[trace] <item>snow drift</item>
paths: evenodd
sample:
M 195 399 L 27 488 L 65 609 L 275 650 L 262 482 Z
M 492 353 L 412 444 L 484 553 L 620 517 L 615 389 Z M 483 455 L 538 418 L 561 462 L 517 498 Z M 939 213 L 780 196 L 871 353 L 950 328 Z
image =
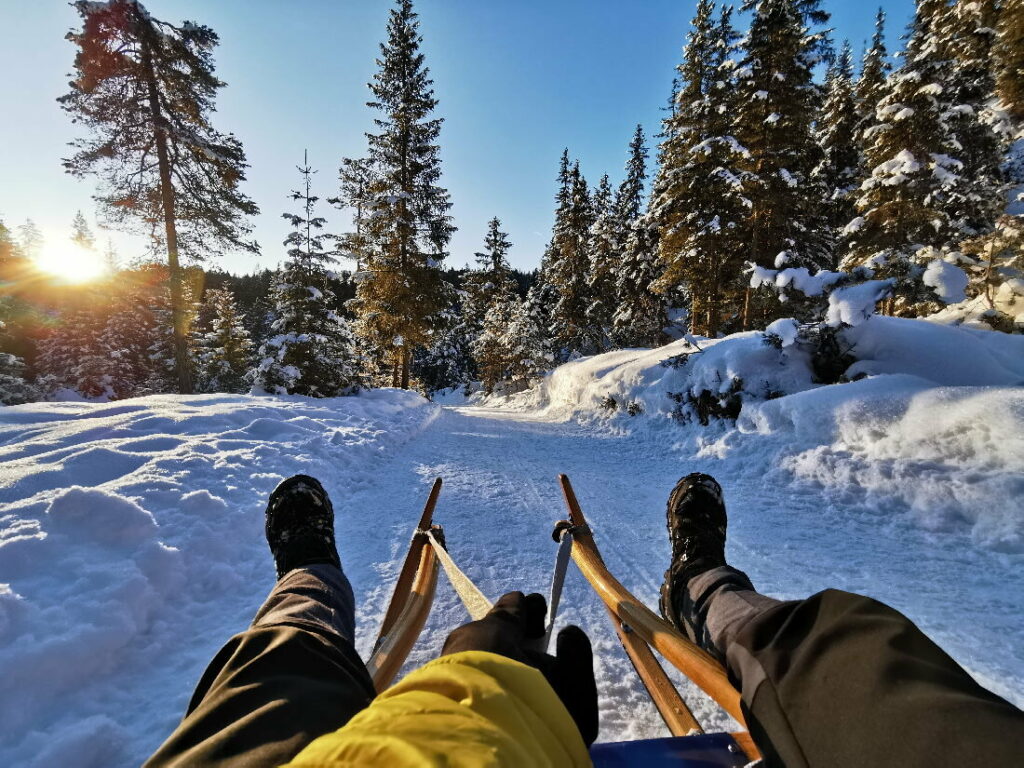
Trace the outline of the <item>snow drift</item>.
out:
M 513 400 L 516 408 L 541 408 L 548 418 L 598 422 L 629 431 L 673 430 L 680 447 L 721 453 L 742 452 L 749 461 L 763 464 L 765 473 L 782 471 L 867 503 L 885 503 L 892 512 L 906 511 L 928 530 L 945 530 L 966 524 L 979 545 L 1007 552 L 1024 552 L 1024 353 L 1024 337 L 915 320 L 877 316 L 840 334 L 839 341 L 851 358 L 842 384 L 817 384 L 810 350 L 797 342 L 793 321 L 778 321 L 765 333 L 748 331 L 721 339 L 681 340 L 657 349 L 621 350 L 570 362 L 553 371 L 536 389 Z M 716 419 L 725 419 L 702 437 L 676 426 Z
M 243 628 L 270 587 L 273 575 L 259 519 L 269 491 L 283 478 L 301 471 L 316 473 L 334 495 L 372 483 L 379 463 L 437 416 L 437 407 L 409 392 L 382 389 L 349 398 L 319 400 L 232 395 L 156 396 L 109 404 L 37 403 L 0 409 L 0 681 L 0 764 L 26 766 L 133 764 L 169 733 L 186 702 L 164 700 L 165 691 L 182 689 L 180 668 L 162 669 L 183 643 L 183 628 L 209 627 L 211 636 L 189 641 L 183 662 L 201 668 L 223 637 L 222 623 Z M 242 596 L 240 613 L 235 617 L 223 599 L 231 592 Z M 147 679 L 154 690 L 139 694 L 138 680 Z M 190 670 L 184 685 L 195 683 Z

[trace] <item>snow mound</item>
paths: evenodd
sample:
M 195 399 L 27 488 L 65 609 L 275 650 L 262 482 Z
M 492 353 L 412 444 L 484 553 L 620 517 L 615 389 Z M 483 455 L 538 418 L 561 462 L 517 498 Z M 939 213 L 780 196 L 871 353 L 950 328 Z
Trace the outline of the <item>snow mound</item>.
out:
M 416 394 L 394 390 L 376 390 L 354 397 L 322 400 L 234 395 L 157 396 L 107 404 L 79 402 L 37 403 L 0 409 L 0 675 L 5 693 L 0 699 L 0 764 L 21 766 L 136 764 L 155 749 L 180 717 L 186 702 L 163 694 L 192 685 L 217 645 L 247 623 L 273 581 L 260 520 L 268 493 L 282 478 L 301 472 L 318 475 L 335 499 L 373 483 L 376 467 L 435 418 L 439 409 Z
M 927 530 L 944 531 L 965 526 L 978 546 L 1010 553 L 1024 552 L 1024 483 L 1024 337 L 924 321 L 876 316 L 840 333 L 839 343 L 856 360 L 845 372 L 846 383 L 825 386 L 816 382 L 810 348 L 797 342 L 794 322 L 780 319 L 765 334 L 751 331 L 716 340 L 679 341 L 653 350 L 622 350 L 569 362 L 555 370 L 534 390 L 509 401 L 514 408 L 540 408 L 547 418 L 605 424 L 616 430 L 647 433 L 674 430 L 677 450 L 694 450 L 698 456 L 741 457 L 769 473 L 786 472 L 790 480 L 812 483 L 888 514 L 906 513 Z M 699 438 L 678 426 L 698 422 L 713 428 Z

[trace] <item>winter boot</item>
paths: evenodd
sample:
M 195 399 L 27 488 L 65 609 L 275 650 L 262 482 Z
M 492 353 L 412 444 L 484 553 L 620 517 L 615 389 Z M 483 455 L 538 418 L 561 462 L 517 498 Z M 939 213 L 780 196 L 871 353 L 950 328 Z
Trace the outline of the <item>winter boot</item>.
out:
M 669 496 L 667 508 L 667 524 L 672 550 L 672 564 L 665 574 L 665 580 L 661 589 L 660 610 L 666 620 L 703 648 L 720 657 L 707 635 L 705 626 L 706 606 L 701 604 L 703 600 L 693 598 L 686 587 L 692 578 L 711 569 L 725 566 L 725 548 L 727 519 L 721 486 L 708 474 L 694 473 L 680 479 Z M 736 571 L 739 587 L 752 589 L 742 572 Z
M 331 501 L 319 481 L 312 477 L 304 475 L 296 475 L 281 482 L 271 495 L 266 510 L 265 532 L 268 543 L 275 561 L 278 580 L 290 571 L 300 567 L 316 564 L 331 564 L 340 567 L 340 561 L 335 544 L 334 529 L 334 513 Z

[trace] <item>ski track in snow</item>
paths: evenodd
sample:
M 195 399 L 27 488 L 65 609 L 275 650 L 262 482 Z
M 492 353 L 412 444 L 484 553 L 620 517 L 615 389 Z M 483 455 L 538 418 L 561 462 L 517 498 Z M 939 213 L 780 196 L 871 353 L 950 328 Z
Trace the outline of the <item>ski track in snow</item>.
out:
M 69 682 L 47 668 L 28 668 L 0 697 L 0 761 L 10 765 L 138 765 L 178 723 L 201 671 L 223 642 L 246 626 L 273 583 L 273 569 L 262 531 L 265 496 L 282 477 L 302 470 L 321 477 L 335 504 L 340 557 L 357 595 L 357 648 L 366 658 L 432 478 L 445 478 L 434 520 L 444 526 L 452 557 L 492 601 L 509 589 L 547 593 L 556 547 L 549 536 L 554 522 L 566 516 L 555 476 L 568 473 L 611 572 L 653 608 L 670 552 L 664 525 L 664 500 L 680 474 L 707 471 L 722 480 L 730 513 L 729 557 L 766 594 L 793 599 L 830 587 L 866 593 L 904 611 L 984 684 L 1019 705 L 1024 704 L 1024 597 L 1019 555 L 979 549 L 964 529 L 929 533 L 909 518 L 800 481 L 778 469 L 770 451 L 702 452 L 672 448 L 663 431 L 626 434 L 603 427 L 545 420 L 537 414 L 472 406 L 438 408 L 388 395 L 335 401 L 332 405 L 285 398 L 256 418 L 259 398 L 204 398 L 182 421 L 189 399 L 160 415 L 161 397 L 108 406 L 47 404 L 55 413 L 49 422 L 13 409 L 0 438 L 0 462 L 32 462 L 34 472 L 0 472 L 0 532 L 14 519 L 52 518 L 74 534 L 76 521 L 67 475 L 92 477 L 91 488 L 75 494 L 110 493 L 123 525 L 139 528 L 130 556 L 121 554 L 111 573 L 160 593 L 127 617 L 124 643 L 108 638 L 109 658 Z M 600 694 L 602 741 L 661 736 L 666 732 L 615 637 L 604 609 L 574 566 L 570 566 L 558 622 L 583 625 L 594 642 Z M 35 578 L 19 600 L 0 591 L 0 642 L 6 644 L 40 589 L 59 588 L 66 571 L 83 580 L 98 572 L 47 559 L 46 542 L 19 528 L 24 557 L 0 561 L 0 578 L 17 594 L 29 559 L 34 569 L 52 569 L 52 583 Z M 448 631 L 468 619 L 443 574 L 431 616 L 406 668 L 413 668 L 436 656 Z M 729 718 L 683 680 L 683 695 L 708 729 L 733 728 Z M 49 605 L 57 628 L 62 621 L 90 618 L 62 605 Z M 747 436 L 766 445 L 784 446 L 784 436 Z M 124 418 L 123 429 L 107 421 L 84 426 L 98 416 Z M 151 514 L 159 527 L 154 533 L 143 517 L 131 499 Z M 237 430 L 220 428 L 236 410 Z M 127 599 L 116 592 L 98 610 Z M 64 517 L 47 505 L 63 498 Z M 157 539 L 179 551 L 152 549 Z M 150 556 L 165 564 L 154 572 Z

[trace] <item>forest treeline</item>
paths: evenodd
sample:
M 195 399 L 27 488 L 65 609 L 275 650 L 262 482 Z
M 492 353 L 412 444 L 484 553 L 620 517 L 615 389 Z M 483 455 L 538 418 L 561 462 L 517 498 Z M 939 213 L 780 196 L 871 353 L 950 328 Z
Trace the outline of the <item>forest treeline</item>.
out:
M 639 124 L 627 146 L 624 178 L 588 181 L 568 149 L 558 161 L 554 225 L 538 271 L 528 276 L 508 266 L 512 238 L 497 216 L 489 222 L 472 270 L 444 269 L 454 223 L 439 154 L 442 128 L 412 0 L 395 0 L 370 91 L 375 123 L 362 156 L 341 159 L 337 186 L 321 201 L 307 158 L 299 168 L 283 267 L 242 278 L 202 269 L 202 263 L 226 251 L 255 250 L 249 220 L 258 209 L 242 191 L 247 165 L 242 143 L 209 122 L 219 88 L 212 55 L 219 39 L 208 26 L 157 20 L 134 0 L 76 3 L 83 27 L 67 35 L 76 49 L 74 80 L 60 105 L 83 130 L 65 169 L 97 183 L 96 201 L 105 223 L 150 234 L 160 263 L 138 263 L 88 287 L 41 287 L 30 266 L 41 235 L 28 223 L 15 233 L 0 224 L 0 399 L 12 404 L 72 389 L 83 395 L 117 398 L 152 392 L 247 391 L 333 396 L 380 384 L 434 391 L 479 380 L 487 390 L 521 388 L 560 361 L 621 347 L 657 345 L 683 333 L 710 336 L 761 328 L 784 316 L 805 324 L 850 322 L 850 296 L 859 297 L 859 309 L 915 318 L 956 304 L 967 318 L 1010 333 L 1024 328 L 1024 238 L 1017 189 L 1024 180 L 1024 0 L 920 0 L 897 57 L 886 49 L 883 12 L 858 63 L 849 43 L 833 41 L 819 0 L 746 0 L 738 6 L 699 0 L 658 134 L 649 140 Z M 340 208 L 353 224 L 346 233 L 326 233 L 323 206 Z M 80 215 L 72 228 L 81 247 L 97 247 Z M 339 259 L 354 261 L 355 269 L 339 271 Z

